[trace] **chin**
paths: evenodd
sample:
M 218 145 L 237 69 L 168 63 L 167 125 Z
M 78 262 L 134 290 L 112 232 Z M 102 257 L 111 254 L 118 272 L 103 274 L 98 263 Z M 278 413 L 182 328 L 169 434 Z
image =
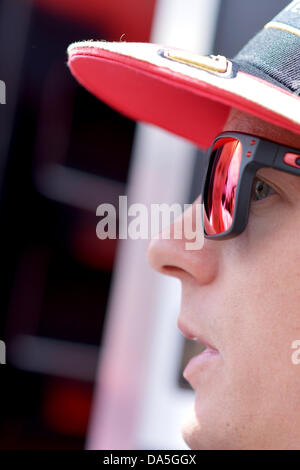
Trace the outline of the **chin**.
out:
M 194 407 L 190 409 L 181 427 L 182 436 L 185 442 L 191 450 L 202 450 L 201 441 L 201 427 L 195 413 Z
M 188 447 L 192 450 L 232 450 L 236 448 L 232 444 L 234 440 L 235 436 L 228 432 L 228 424 L 222 433 L 222 421 L 217 428 L 215 428 L 215 424 L 217 421 L 217 417 L 215 416 L 211 419 L 205 420 L 204 415 L 202 420 L 196 415 L 194 405 L 193 408 L 189 410 L 181 426 L 181 433 L 184 440 Z M 237 445 L 236 449 L 241 449 L 244 448 Z M 214 425 L 211 426 L 213 420 Z

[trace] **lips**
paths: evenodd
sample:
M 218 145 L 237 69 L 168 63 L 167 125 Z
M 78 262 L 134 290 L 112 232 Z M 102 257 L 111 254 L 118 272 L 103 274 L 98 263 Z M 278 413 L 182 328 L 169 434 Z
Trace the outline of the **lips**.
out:
M 198 386 L 200 382 L 206 381 L 211 374 L 207 372 L 214 370 L 214 366 L 220 361 L 221 356 L 219 352 L 216 347 L 208 342 L 205 337 L 201 336 L 186 325 L 182 321 L 178 319 L 178 327 L 183 334 L 187 339 L 193 340 L 205 347 L 204 350 L 199 354 L 193 357 L 189 362 L 184 370 L 183 375 L 184 377 L 190 384 L 194 389 Z
M 177 325 L 179 329 L 182 333 L 187 339 L 193 340 L 207 348 L 214 351 L 218 352 L 217 348 L 213 345 L 208 342 L 204 337 L 195 332 L 181 321 L 182 320 L 178 319 Z

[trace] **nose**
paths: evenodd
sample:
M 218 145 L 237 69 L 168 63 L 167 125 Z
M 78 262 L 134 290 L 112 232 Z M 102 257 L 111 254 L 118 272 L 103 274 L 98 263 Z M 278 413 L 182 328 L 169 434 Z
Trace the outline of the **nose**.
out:
M 205 285 L 211 283 L 217 275 L 219 264 L 219 258 L 221 241 L 215 241 L 204 239 L 201 248 L 195 249 L 188 249 L 191 240 L 186 238 L 186 231 L 182 229 L 183 235 L 181 238 L 174 237 L 174 233 L 178 232 L 178 226 L 183 227 L 192 226 L 197 213 L 195 209 L 196 201 L 192 206 L 179 217 L 170 227 L 169 231 L 170 235 L 167 239 L 163 237 L 162 232 L 158 238 L 154 239 L 149 243 L 147 253 L 148 260 L 151 266 L 160 273 L 176 277 L 183 281 L 189 278 L 201 285 Z

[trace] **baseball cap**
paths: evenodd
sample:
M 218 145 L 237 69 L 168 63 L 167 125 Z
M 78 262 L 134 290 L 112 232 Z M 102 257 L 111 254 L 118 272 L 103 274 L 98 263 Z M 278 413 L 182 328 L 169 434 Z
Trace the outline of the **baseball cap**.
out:
M 135 120 L 154 124 L 189 140 L 204 149 L 210 146 L 213 139 L 223 128 L 231 108 L 236 108 L 294 132 L 300 134 L 300 0 L 294 0 L 248 42 L 242 50 L 232 59 L 218 55 L 203 56 L 176 48 L 148 43 L 84 41 L 71 44 L 68 49 L 68 65 L 75 78 L 88 90 L 101 100 L 121 113 Z

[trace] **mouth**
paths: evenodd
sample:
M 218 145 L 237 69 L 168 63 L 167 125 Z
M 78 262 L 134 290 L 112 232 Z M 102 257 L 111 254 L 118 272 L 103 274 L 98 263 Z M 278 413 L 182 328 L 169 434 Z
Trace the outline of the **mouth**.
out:
M 202 347 L 202 351 L 191 359 L 188 363 L 184 370 L 183 375 L 184 377 L 194 389 L 197 383 L 198 384 L 200 379 L 204 376 L 207 376 L 206 372 L 213 367 L 220 358 L 221 357 L 220 353 L 216 347 L 210 343 L 202 336 L 201 336 L 190 329 L 179 320 L 178 321 L 178 327 L 184 336 L 188 339 L 196 342 Z
M 206 349 L 208 349 L 213 350 L 218 352 L 217 348 L 213 345 L 208 342 L 204 337 L 195 332 L 190 328 L 183 323 L 179 318 L 178 321 L 177 325 L 182 334 L 188 339 L 194 341 L 195 341 L 200 344 Z

